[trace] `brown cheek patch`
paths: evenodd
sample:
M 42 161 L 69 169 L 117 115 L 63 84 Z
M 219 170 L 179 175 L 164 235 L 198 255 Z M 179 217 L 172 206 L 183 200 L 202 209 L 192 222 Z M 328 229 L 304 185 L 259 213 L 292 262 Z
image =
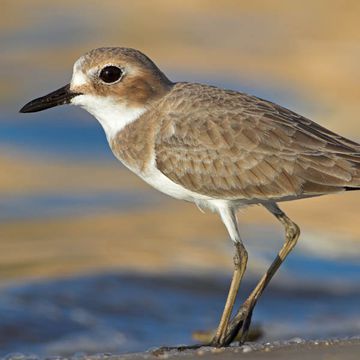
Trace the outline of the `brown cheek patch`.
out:
M 155 94 L 154 91 L 146 78 L 137 77 L 132 79 L 128 79 L 126 86 L 126 94 L 127 100 L 132 102 L 136 106 L 142 106 L 147 103 L 151 99 L 153 99 Z
M 96 81 L 93 85 L 93 93 L 99 96 L 109 96 L 120 99 L 125 102 L 130 106 L 137 107 L 143 107 L 147 105 L 152 101 L 161 97 L 167 89 L 164 89 L 164 85 L 153 79 L 152 74 L 146 71 L 137 70 L 133 74 L 125 75 L 123 79 L 117 83 L 106 85 Z

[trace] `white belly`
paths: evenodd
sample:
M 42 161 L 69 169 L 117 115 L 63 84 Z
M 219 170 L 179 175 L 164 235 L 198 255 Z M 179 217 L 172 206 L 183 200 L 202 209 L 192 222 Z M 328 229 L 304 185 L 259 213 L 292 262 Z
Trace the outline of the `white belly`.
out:
M 153 187 L 161 192 L 178 199 L 189 201 L 196 202 L 204 200 L 212 200 L 211 197 L 199 194 L 187 189 L 180 185 L 174 182 L 163 174 L 163 173 L 156 168 L 154 162 L 150 166 L 144 173 L 139 173 L 131 169 L 133 171 L 147 183 Z

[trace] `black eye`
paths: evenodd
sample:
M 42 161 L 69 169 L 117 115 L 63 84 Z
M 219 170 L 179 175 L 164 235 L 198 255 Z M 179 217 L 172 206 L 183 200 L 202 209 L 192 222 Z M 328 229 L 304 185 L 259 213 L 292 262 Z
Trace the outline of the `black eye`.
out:
M 122 70 L 118 67 L 114 66 L 105 66 L 101 71 L 99 75 L 99 78 L 106 83 L 113 83 L 117 81 L 121 78 L 122 74 Z

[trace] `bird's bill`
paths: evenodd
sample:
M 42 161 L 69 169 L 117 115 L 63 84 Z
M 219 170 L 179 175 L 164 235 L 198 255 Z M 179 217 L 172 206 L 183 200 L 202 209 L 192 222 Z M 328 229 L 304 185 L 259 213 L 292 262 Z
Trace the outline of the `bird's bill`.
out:
M 81 94 L 70 91 L 70 84 L 67 84 L 59 89 L 48 94 L 44 96 L 33 100 L 28 103 L 21 108 L 20 113 L 25 113 L 36 112 L 51 108 L 60 105 L 69 104 L 72 98 Z

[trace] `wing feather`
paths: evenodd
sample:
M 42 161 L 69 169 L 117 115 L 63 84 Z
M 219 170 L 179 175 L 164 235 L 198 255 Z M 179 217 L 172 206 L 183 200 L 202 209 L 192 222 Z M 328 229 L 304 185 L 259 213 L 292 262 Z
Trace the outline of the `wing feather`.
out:
M 297 196 L 312 196 L 337 191 L 349 186 L 360 186 L 360 145 L 340 136 L 297 114 L 270 102 L 249 95 L 202 85 L 181 83 L 176 85 L 166 100 L 167 105 L 172 112 L 162 109 L 160 130 L 155 143 L 156 162 L 159 170 L 172 180 L 190 190 L 216 198 L 229 199 L 278 199 Z M 180 102 L 179 97 L 189 100 Z

